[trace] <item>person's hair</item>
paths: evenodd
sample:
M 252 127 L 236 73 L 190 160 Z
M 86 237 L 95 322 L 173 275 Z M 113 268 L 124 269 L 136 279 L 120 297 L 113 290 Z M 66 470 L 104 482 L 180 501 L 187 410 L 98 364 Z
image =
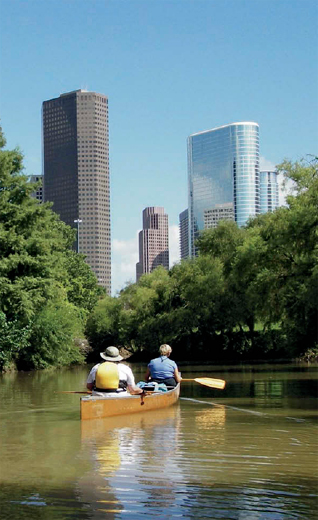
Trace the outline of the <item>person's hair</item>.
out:
M 159 351 L 161 355 L 165 356 L 169 356 L 171 354 L 172 350 L 172 349 L 168 344 L 164 344 L 160 346 Z

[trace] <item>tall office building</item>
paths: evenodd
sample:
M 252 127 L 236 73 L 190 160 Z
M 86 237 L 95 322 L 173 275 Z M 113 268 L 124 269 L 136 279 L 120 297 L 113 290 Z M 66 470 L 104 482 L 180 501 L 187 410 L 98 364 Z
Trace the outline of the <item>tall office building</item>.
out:
M 189 257 L 189 242 L 188 238 L 189 230 L 188 209 L 185 210 L 179 214 L 179 226 L 180 248 L 180 255 L 181 259 L 185 259 L 185 258 Z
M 160 265 L 162 265 L 167 269 L 169 269 L 169 241 L 168 220 L 168 216 L 164 211 L 164 207 L 148 207 L 143 210 L 143 228 L 139 233 L 139 261 L 136 265 L 136 279 L 138 280 L 142 274 L 151 272 Z
M 260 171 L 260 212 L 265 213 L 270 211 L 274 211 L 279 205 L 279 187 L 277 178 L 278 174 L 276 171 Z
M 189 212 L 189 256 L 195 256 L 195 241 L 200 231 L 204 229 L 204 216 L 211 210 L 226 208 L 228 213 L 231 209 L 238 226 L 244 226 L 249 217 L 259 214 L 260 210 L 259 155 L 259 127 L 257 123 L 251 122 L 238 122 L 191 135 L 188 139 L 188 190 Z
M 45 200 L 53 202 L 53 209 L 65 223 L 77 229 L 77 237 L 76 250 L 86 255 L 86 260 L 96 274 L 99 284 L 107 289 L 109 294 L 111 290 L 111 247 L 110 224 L 109 150 L 108 117 L 108 100 L 106 96 L 98 93 L 76 90 L 44 102 L 42 110 L 43 117 L 44 185 Z
M 43 183 L 43 175 L 32 175 L 31 177 L 30 175 L 29 181 L 31 184 L 40 182 L 41 181 L 42 184 L 39 186 L 37 188 L 33 193 L 32 191 L 31 197 L 37 199 L 41 204 L 44 200 Z

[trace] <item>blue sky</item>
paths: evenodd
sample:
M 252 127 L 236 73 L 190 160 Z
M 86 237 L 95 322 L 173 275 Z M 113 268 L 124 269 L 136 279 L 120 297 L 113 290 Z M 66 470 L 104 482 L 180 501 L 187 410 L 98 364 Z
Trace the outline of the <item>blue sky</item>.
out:
M 317 154 L 318 126 L 318 2 L 308 0 L 36 0 L 0 0 L 0 118 L 9 148 L 19 145 L 25 155 L 26 174 L 42 173 L 41 142 L 41 105 L 43 100 L 58 97 L 61 93 L 82 88 L 106 94 L 109 99 L 113 283 L 114 293 L 130 280 L 135 281 L 135 263 L 137 259 L 137 233 L 141 227 L 141 213 L 145 206 L 164 206 L 168 214 L 171 234 L 171 262 L 178 261 L 178 214 L 187 207 L 187 166 L 186 141 L 189 134 L 238 121 L 257 121 L 260 126 L 260 152 L 263 165 L 276 165 L 285 157 L 295 160 L 310 154 Z

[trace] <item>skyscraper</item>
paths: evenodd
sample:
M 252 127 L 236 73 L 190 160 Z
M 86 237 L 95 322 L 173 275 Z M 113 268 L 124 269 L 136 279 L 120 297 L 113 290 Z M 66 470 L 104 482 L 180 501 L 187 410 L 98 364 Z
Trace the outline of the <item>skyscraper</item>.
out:
M 232 209 L 236 223 L 240 226 L 245 225 L 249 217 L 259 214 L 260 210 L 259 155 L 259 127 L 257 123 L 251 122 L 238 122 L 191 135 L 188 139 L 188 190 L 189 212 L 189 256 L 195 256 L 195 241 L 200 231 L 204 229 L 204 217 L 209 210 L 226 209 L 227 216 Z
M 278 175 L 276 171 L 260 171 L 260 212 L 265 213 L 270 211 L 274 211 L 279 205 L 279 188 L 277 179 L 277 175 Z
M 106 96 L 98 93 L 76 90 L 44 102 L 42 110 L 43 119 L 44 187 L 45 200 L 53 202 L 53 209 L 66 224 L 77 228 L 77 243 L 74 247 L 81 253 L 85 254 L 87 263 L 91 266 L 97 277 L 100 285 L 111 291 L 111 247 L 110 224 L 109 150 L 108 117 L 108 100 Z
M 139 261 L 136 265 L 136 279 L 138 280 L 142 274 L 151 272 L 160 265 L 162 265 L 169 270 L 169 243 L 168 220 L 168 216 L 164 211 L 164 207 L 148 207 L 143 210 L 143 228 L 139 233 Z
M 188 237 L 189 231 L 188 210 L 187 208 L 186 210 L 185 210 L 179 214 L 179 226 L 180 248 L 180 255 L 181 259 L 186 259 L 189 255 L 189 242 Z

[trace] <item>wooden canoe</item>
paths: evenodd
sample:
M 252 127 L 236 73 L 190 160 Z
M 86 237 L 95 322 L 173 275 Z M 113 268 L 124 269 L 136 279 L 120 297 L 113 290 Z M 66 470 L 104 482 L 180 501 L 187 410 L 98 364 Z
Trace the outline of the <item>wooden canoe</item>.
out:
M 123 415 L 168 407 L 175 403 L 178 399 L 180 394 L 180 383 L 176 387 L 166 392 L 150 392 L 143 396 L 137 395 L 127 395 L 127 397 L 117 397 L 113 393 L 111 396 L 103 397 L 90 395 L 81 398 L 80 403 L 80 408 L 81 420 L 94 419 L 119 415 Z

